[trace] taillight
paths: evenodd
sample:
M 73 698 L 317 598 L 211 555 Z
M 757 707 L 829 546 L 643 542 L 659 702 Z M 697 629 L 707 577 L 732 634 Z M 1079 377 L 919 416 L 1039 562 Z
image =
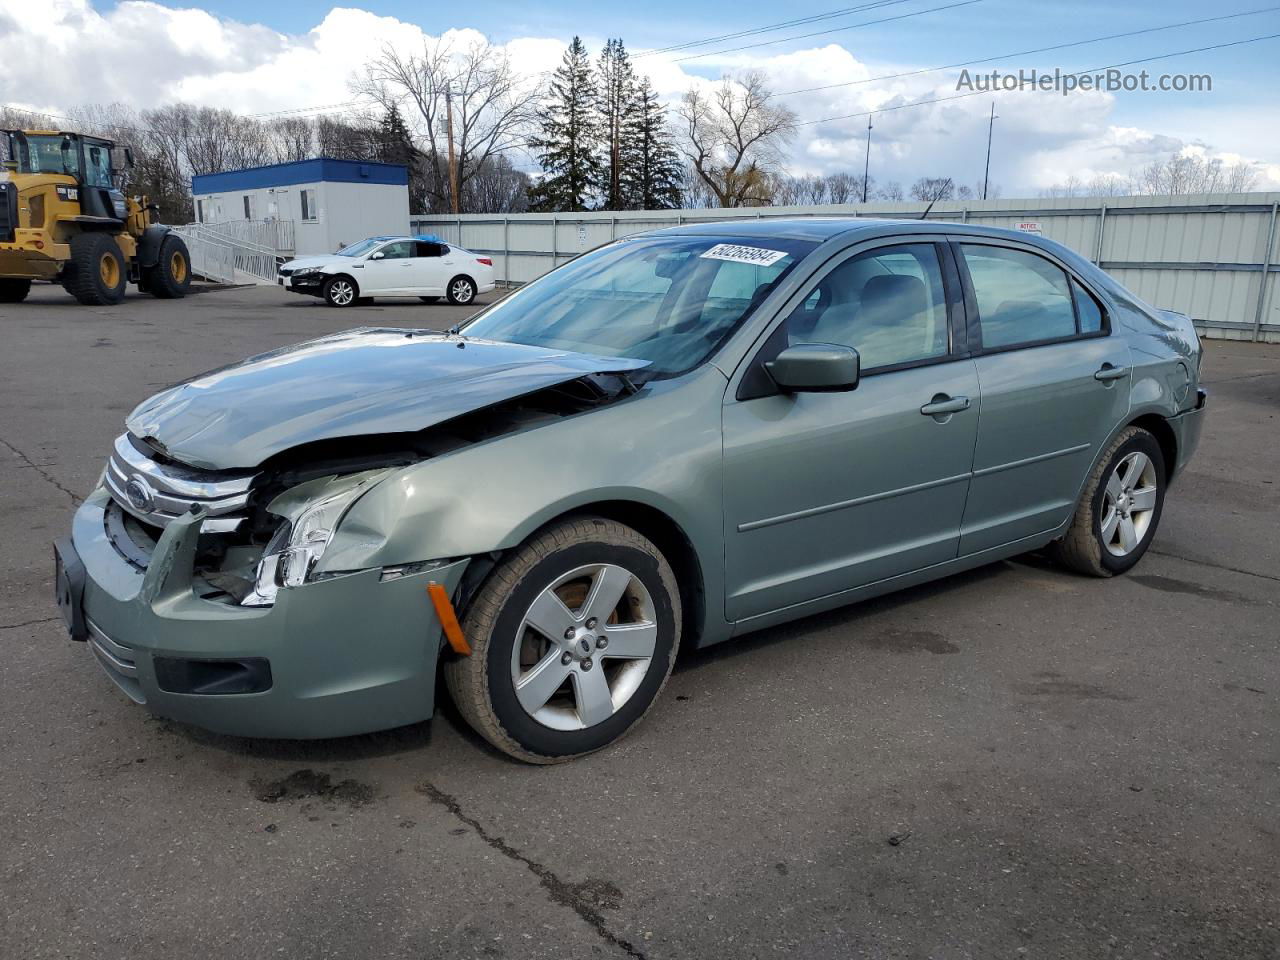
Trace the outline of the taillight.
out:
M 475 260 L 480 264 L 488 266 L 492 266 L 493 262 L 491 258 L 483 258 L 479 257 Z

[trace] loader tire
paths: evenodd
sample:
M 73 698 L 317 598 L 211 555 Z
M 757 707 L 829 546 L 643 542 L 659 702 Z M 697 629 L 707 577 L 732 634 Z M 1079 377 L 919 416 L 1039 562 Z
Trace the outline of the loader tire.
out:
M 18 303 L 26 299 L 31 287 L 31 280 L 25 279 L 2 278 L 0 282 L 0 303 Z
M 88 232 L 71 237 L 71 257 L 65 268 L 62 282 L 65 289 L 83 305 L 108 305 L 120 303 L 124 298 L 127 281 L 126 261 L 114 237 L 106 233 Z
M 177 299 L 185 297 L 189 291 L 191 282 L 191 263 L 188 249 L 182 238 L 170 232 L 162 241 L 157 264 L 145 270 L 141 287 L 160 299 Z

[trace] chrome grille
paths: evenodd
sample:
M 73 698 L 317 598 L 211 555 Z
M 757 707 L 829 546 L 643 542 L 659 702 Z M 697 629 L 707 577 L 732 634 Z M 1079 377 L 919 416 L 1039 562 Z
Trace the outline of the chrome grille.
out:
M 137 449 L 126 434 L 117 438 L 106 471 L 105 482 L 112 497 L 121 508 L 146 523 L 163 528 L 198 504 L 209 513 L 202 525 L 202 531 L 208 533 L 234 532 L 244 520 L 254 473 L 212 472 L 153 460 Z

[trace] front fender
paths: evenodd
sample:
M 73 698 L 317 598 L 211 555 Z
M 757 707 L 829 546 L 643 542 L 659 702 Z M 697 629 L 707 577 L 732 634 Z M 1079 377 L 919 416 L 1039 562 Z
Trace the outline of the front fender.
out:
M 709 590 L 723 568 L 720 411 L 726 380 L 715 367 L 706 366 L 683 378 L 648 384 L 639 394 L 587 412 L 477 444 L 395 472 L 358 500 L 344 517 L 318 568 L 321 572 L 368 568 L 482 554 L 512 548 L 555 517 L 599 502 L 621 500 L 643 504 L 666 514 L 680 526 L 697 552 Z

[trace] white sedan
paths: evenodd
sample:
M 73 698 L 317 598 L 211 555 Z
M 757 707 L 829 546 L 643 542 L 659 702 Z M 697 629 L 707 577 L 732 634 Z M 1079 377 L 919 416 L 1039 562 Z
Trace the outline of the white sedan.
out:
M 493 260 L 444 242 L 435 236 L 393 237 L 372 237 L 350 245 L 333 255 L 305 257 L 292 260 L 279 267 L 278 283 L 291 292 L 321 297 L 332 307 L 347 307 L 379 297 L 416 297 L 429 304 L 444 296 L 451 304 L 464 305 L 471 303 L 477 295 L 495 289 Z

